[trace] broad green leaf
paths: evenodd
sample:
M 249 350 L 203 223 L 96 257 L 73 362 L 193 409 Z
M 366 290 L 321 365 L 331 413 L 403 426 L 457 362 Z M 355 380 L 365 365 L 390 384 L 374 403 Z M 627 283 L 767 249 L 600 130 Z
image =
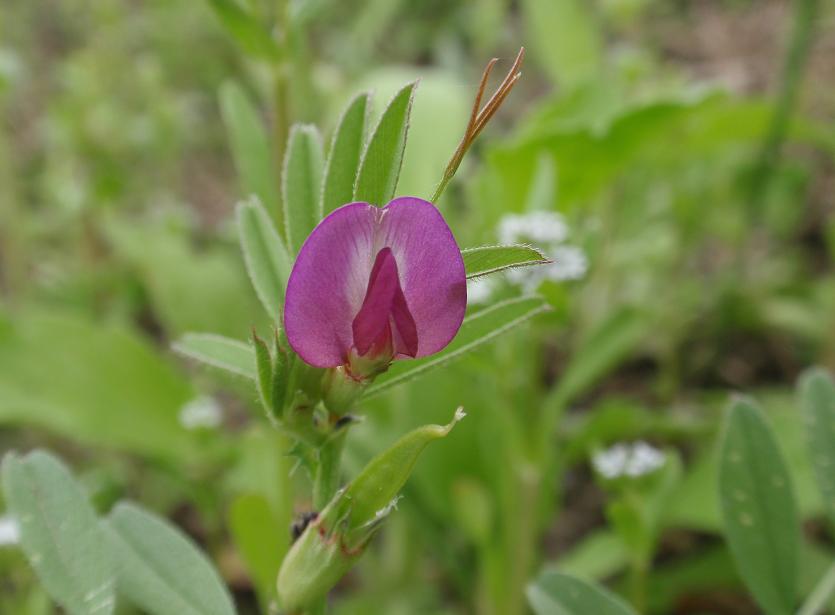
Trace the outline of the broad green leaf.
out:
M 99 522 L 86 495 L 65 466 L 53 456 L 41 451 L 35 451 L 22 458 L 11 452 L 3 460 L 2 474 L 4 495 L 10 511 L 20 528 L 20 545 L 49 595 L 72 615 L 106 615 L 113 612 L 115 605 L 114 561 Z
M 257 589 L 262 602 L 266 607 L 275 594 L 275 581 L 282 559 L 288 548 L 287 529 L 278 525 L 276 517 L 265 497 L 258 494 L 244 494 L 235 499 L 229 511 L 229 527 L 237 549 L 243 559 Z
M 255 198 L 240 204 L 237 209 L 237 218 L 240 243 L 249 277 L 256 292 L 264 307 L 274 322 L 281 322 L 283 298 L 292 263 L 270 217 Z
M 370 94 L 364 92 L 353 99 L 343 113 L 334 133 L 323 177 L 322 200 L 323 215 L 327 215 L 336 208 L 353 200 L 353 192 L 364 144 L 364 137 L 370 99 Z
M 476 348 L 492 340 L 499 335 L 527 321 L 533 317 L 550 309 L 544 300 L 537 296 L 525 296 L 504 301 L 467 316 L 454 340 L 442 351 L 434 355 L 420 359 L 399 361 L 394 363 L 387 372 L 378 377 L 365 396 L 375 395 L 391 387 L 419 376 L 428 371 L 459 357 Z
M 403 159 L 409 124 L 409 118 L 416 81 L 404 87 L 396 94 L 383 113 L 373 133 L 363 154 L 354 190 L 354 200 L 368 202 L 382 207 L 394 196 Z
M 119 503 L 110 514 L 107 523 L 110 544 L 118 560 L 118 591 L 135 605 L 153 615 L 230 615 L 236 613 L 230 595 L 212 564 L 182 532 L 162 519 L 130 503 Z
M 188 333 L 172 344 L 172 348 L 180 354 L 218 368 L 255 380 L 255 357 L 253 349 L 244 342 L 209 333 Z
M 532 247 L 523 245 L 504 245 L 500 246 L 486 246 L 464 249 L 462 252 L 467 278 L 471 279 L 508 269 L 547 263 L 548 259 L 538 250 Z
M 226 127 L 235 164 L 244 196 L 256 195 L 275 219 L 281 215 L 278 178 L 276 174 L 277 169 L 264 123 L 256 109 L 239 85 L 233 82 L 226 82 L 220 87 L 219 98 L 222 115 Z
M 786 465 L 770 428 L 756 405 L 748 399 L 738 399 L 730 406 L 720 447 L 719 492 L 725 531 L 737 568 L 750 591 L 766 612 L 771 615 L 782 615 L 792 613 L 795 607 L 800 533 L 792 484 Z
M 279 47 L 267 29 L 260 23 L 256 17 L 247 11 L 235 0 L 209 0 L 210 5 L 223 25 L 247 54 L 275 62 L 281 55 Z
M 534 612 L 539 615 L 635 615 L 633 609 L 621 599 L 599 585 L 569 575 L 554 571 L 544 571 L 527 589 L 528 600 Z
M 521 6 L 527 28 L 530 33 L 532 49 L 539 62 L 557 84 L 564 87 L 569 87 L 577 85 L 585 80 L 598 76 L 601 64 L 602 48 L 601 32 L 591 18 L 591 6 L 581 0 L 523 0 Z
M 800 383 L 801 406 L 803 412 L 809 454 L 822 498 L 824 503 L 824 509 L 835 524 L 835 385 L 831 376 L 822 368 L 813 368 L 804 374 Z
M 0 424 L 37 425 L 81 443 L 181 462 L 199 454 L 194 438 L 178 421 L 183 406 L 196 397 L 195 391 L 169 358 L 163 356 L 140 336 L 126 328 L 30 308 L 13 313 L 11 324 L 0 336 Z
M 322 218 L 321 187 L 322 161 L 322 150 L 321 139 L 315 125 L 294 125 L 289 136 L 287 150 L 284 162 L 282 181 L 286 234 L 290 251 L 296 255 L 307 237 Z

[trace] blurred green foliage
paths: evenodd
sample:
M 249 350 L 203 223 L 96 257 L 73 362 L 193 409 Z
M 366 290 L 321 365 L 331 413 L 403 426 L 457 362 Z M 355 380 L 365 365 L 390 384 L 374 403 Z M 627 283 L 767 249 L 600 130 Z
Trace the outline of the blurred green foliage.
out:
M 381 539 L 333 596 L 335 613 L 528 613 L 525 590 L 543 563 L 579 577 L 607 581 L 611 589 L 634 600 L 634 575 L 645 575 L 646 613 L 756 613 L 722 537 L 716 440 L 728 390 L 755 392 L 786 460 L 806 529 L 799 551 L 798 591 L 806 596 L 833 559 L 835 533 L 824 513 L 792 388 L 799 372 L 814 363 L 835 370 L 835 214 L 831 190 L 835 168 L 835 101 L 831 89 L 834 8 L 821 2 L 812 30 L 796 26 L 789 1 L 493 0 L 340 3 L 329 0 L 244 1 L 6 0 L 0 17 L 0 451 L 50 445 L 72 462 L 102 514 L 126 493 L 179 524 L 212 556 L 244 614 L 268 609 L 300 486 L 280 439 L 260 413 L 250 382 L 194 367 L 170 353 L 170 342 L 188 331 L 213 331 L 243 341 L 253 328 L 269 333 L 237 247 L 234 204 L 254 193 L 278 221 L 283 198 L 277 178 L 290 122 L 305 121 L 324 127 L 325 154 L 341 108 L 360 92 L 374 89 L 376 104 L 366 125 L 375 126 L 386 101 L 408 82 L 419 78 L 399 186 L 401 193 L 429 197 L 463 131 L 481 67 L 494 54 L 507 65 L 521 43 L 530 48 L 523 79 L 439 203 L 462 246 L 493 244 L 506 214 L 558 211 L 589 263 L 582 279 L 539 284 L 553 311 L 444 369 L 380 394 L 363 405 L 366 420 L 353 430 L 346 449 L 346 476 L 353 476 L 381 447 L 419 424 L 448 421 L 449 409 L 463 404 L 469 417 L 456 428 L 455 445 L 428 449 Z M 648 490 L 640 497 L 664 503 L 648 528 L 646 571 L 636 565 L 635 546 L 610 511 L 615 497 L 590 470 L 595 452 L 623 440 L 647 440 L 681 460 L 680 477 L 668 492 Z M 0 545 L 0 613 L 49 613 L 51 608 L 18 552 Z M 776 101 L 786 99 L 785 88 L 797 90 L 773 159 L 761 173 L 762 148 L 773 146 Z M 791 36 L 815 40 L 795 79 L 780 75 Z M 195 400 L 209 405 L 209 421 L 196 426 L 183 415 Z M 520 294 L 508 276 L 491 290 L 496 301 Z

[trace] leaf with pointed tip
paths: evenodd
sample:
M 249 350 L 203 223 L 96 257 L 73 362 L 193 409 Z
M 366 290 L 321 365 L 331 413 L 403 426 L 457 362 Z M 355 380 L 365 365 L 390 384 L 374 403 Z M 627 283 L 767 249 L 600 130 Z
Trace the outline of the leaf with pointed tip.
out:
M 725 531 L 737 568 L 751 593 L 768 615 L 787 615 L 795 609 L 800 529 L 791 480 L 784 460 L 771 430 L 759 409 L 751 400 L 740 398 L 733 402 L 728 412 L 720 448 L 719 472 L 719 491 Z
M 264 124 L 256 109 L 239 85 L 233 82 L 226 82 L 221 87 L 219 93 L 220 105 L 241 187 L 244 196 L 256 195 L 272 215 L 280 216 L 278 182 L 275 173 L 276 166 Z
M 253 286 L 262 304 L 274 322 L 281 322 L 284 293 L 292 265 L 290 258 L 272 222 L 267 213 L 255 198 L 237 205 L 237 216 L 239 237 L 247 271 Z
M 343 113 L 334 133 L 323 177 L 322 198 L 323 216 L 337 208 L 353 200 L 353 192 L 364 144 L 365 128 L 370 100 L 369 93 L 363 93 L 353 99 Z
M 120 502 L 112 511 L 107 522 L 109 541 L 118 559 L 118 591 L 144 611 L 158 615 L 234 615 L 235 611 L 230 595 L 217 572 L 205 556 L 181 531 L 159 517 L 133 504 Z
M 830 375 L 823 368 L 812 368 L 803 375 L 800 382 L 801 405 L 804 417 L 807 444 L 818 485 L 824 504 L 824 508 L 835 525 L 835 383 Z
M 387 389 L 417 377 L 430 370 L 449 362 L 486 343 L 491 341 L 499 335 L 550 309 L 544 299 L 538 296 L 523 296 L 498 303 L 466 317 L 458 333 L 451 343 L 439 353 L 420 359 L 398 361 L 393 364 L 388 371 L 377 378 L 365 396 L 375 395 Z
M 447 436 L 451 430 L 466 414 L 459 408 L 448 425 L 425 425 L 410 432 L 372 459 L 344 489 L 338 491 L 292 546 L 283 561 L 277 578 L 277 589 L 280 603 L 287 612 L 295 612 L 317 601 L 329 591 L 359 558 L 373 535 L 391 512 L 396 509 L 398 495 L 412 472 L 421 453 L 433 441 Z
M 271 61 L 277 60 L 281 54 L 279 47 L 268 31 L 260 23 L 257 18 L 243 8 L 234 0 L 209 0 L 210 5 L 225 28 L 247 54 Z
M 354 190 L 354 201 L 364 201 L 383 207 L 394 195 L 403 161 L 413 97 L 416 82 L 412 82 L 400 90 L 393 98 L 383 113 L 369 141 L 363 154 Z
M 35 451 L 21 458 L 12 452 L 5 456 L 2 467 L 3 491 L 11 514 L 20 527 L 20 545 L 49 596 L 73 615 L 106 615 L 113 612 L 115 604 L 114 562 L 98 520 L 87 496 L 66 467 L 52 455 L 41 451 Z
M 544 571 L 527 589 L 527 597 L 533 611 L 538 615 L 635 615 L 634 611 L 621 599 L 599 585 L 556 571 Z
M 212 366 L 221 369 L 255 380 L 255 358 L 253 349 L 244 342 L 211 333 L 188 333 L 172 344 L 172 348 L 180 354 Z
M 465 249 L 461 251 L 468 280 L 508 269 L 548 263 L 548 259 L 538 250 L 530 246 L 522 245 L 500 245 L 498 246 L 484 246 Z
M 288 246 L 293 254 L 297 254 L 303 243 L 322 217 L 320 193 L 322 166 L 322 150 L 321 139 L 315 125 L 293 125 L 289 138 L 283 167 L 282 184 L 284 207 L 284 216 Z

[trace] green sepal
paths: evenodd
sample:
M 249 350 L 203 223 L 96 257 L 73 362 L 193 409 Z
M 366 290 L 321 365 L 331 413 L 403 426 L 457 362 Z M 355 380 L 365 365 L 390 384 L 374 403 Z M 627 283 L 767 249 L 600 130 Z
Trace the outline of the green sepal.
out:
M 290 612 L 309 606 L 326 594 L 353 565 L 362 553 L 373 535 L 396 505 L 398 494 L 411 473 L 420 454 L 431 441 L 445 437 L 464 414 L 460 407 L 448 425 L 426 425 L 413 430 L 372 460 L 346 488 L 338 492 L 317 518 L 306 529 L 287 554 L 278 575 L 277 590 L 281 607 Z
M 279 418 L 273 413 L 273 388 L 272 384 L 273 380 L 273 361 L 268 347 L 265 341 L 259 337 L 253 328 L 252 335 L 252 341 L 255 351 L 256 375 L 256 383 L 260 399 L 269 417 L 274 420 Z
M 282 416 L 284 410 L 289 374 L 290 359 L 286 346 L 281 339 L 283 334 L 276 328 L 274 338 L 274 354 L 271 385 L 272 389 L 271 396 L 273 410 L 276 416 Z

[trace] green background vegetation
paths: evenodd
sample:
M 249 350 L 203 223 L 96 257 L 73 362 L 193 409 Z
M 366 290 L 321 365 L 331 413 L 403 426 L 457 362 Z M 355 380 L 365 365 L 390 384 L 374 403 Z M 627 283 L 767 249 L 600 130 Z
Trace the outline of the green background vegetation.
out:
M 126 496 L 166 516 L 193 537 L 216 563 L 243 614 L 268 606 L 293 511 L 288 495 L 304 484 L 298 475 L 288 483 L 284 443 L 263 417 L 250 382 L 191 364 L 171 352 L 171 342 L 188 331 L 210 331 L 245 340 L 253 326 L 268 330 L 238 249 L 233 205 L 254 190 L 279 199 L 278 170 L 290 123 L 315 122 L 328 140 L 341 108 L 358 91 L 375 91 L 373 114 L 406 82 L 419 77 L 399 193 L 429 198 L 462 134 L 482 67 L 494 54 L 506 70 L 520 45 L 529 49 L 522 79 L 438 203 L 463 246 L 495 243 L 502 216 L 534 210 L 560 211 L 589 260 L 588 274 L 580 280 L 540 285 L 553 310 L 443 370 L 362 403 L 365 422 L 352 430 L 344 457 L 347 477 L 408 429 L 430 422 L 446 423 L 455 407 L 464 405 L 468 418 L 421 459 L 393 518 L 360 564 L 333 592 L 334 613 L 349 614 L 527 613 L 524 588 L 544 565 L 606 583 L 650 613 L 757 614 L 722 536 L 717 443 L 729 392 L 745 391 L 759 400 L 788 465 L 804 526 L 797 585 L 807 595 L 832 560 L 835 544 L 807 453 L 794 382 L 812 364 L 835 370 L 835 17 L 832 4 L 810 0 L 573 0 L 351 1 L 5 0 L 0 15 L 0 451 L 48 447 L 70 462 L 102 514 Z M 605 484 L 590 470 L 591 455 L 612 443 L 647 439 L 669 455 L 663 473 L 629 487 Z M 53 609 L 20 552 L 0 546 L 0 613 L 50 613 Z M 223 408 L 220 427 L 187 430 L 178 418 L 185 403 L 209 395 Z M 248 130 L 230 140 L 226 128 L 238 104 L 257 109 Z M 241 165 L 241 152 L 263 152 L 259 169 Z M 519 294 L 507 282 L 496 289 L 496 299 Z

